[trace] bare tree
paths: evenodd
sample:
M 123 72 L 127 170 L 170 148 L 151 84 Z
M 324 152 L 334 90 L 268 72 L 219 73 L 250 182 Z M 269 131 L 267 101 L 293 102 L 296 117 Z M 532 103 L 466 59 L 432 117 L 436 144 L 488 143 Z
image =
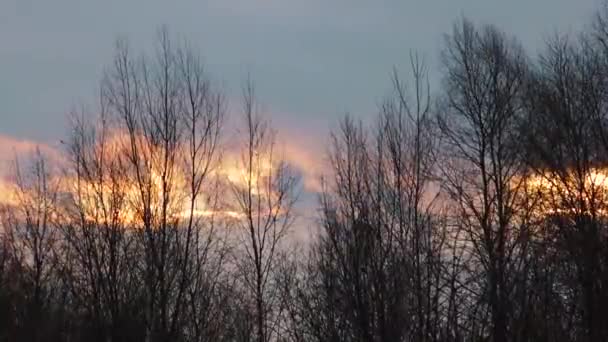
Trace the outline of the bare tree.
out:
M 420 341 L 435 340 L 441 335 L 442 303 L 446 298 L 446 293 L 442 293 L 444 267 L 443 256 L 447 233 L 442 211 L 435 201 L 440 192 L 434 178 L 436 158 L 437 141 L 432 123 L 431 97 L 427 66 L 416 53 L 410 56 L 412 82 L 403 84 L 395 71 L 393 79 L 395 95 L 384 103 L 379 121 L 380 128 L 377 134 L 377 161 L 379 178 L 383 189 L 377 201 L 381 202 L 388 201 L 388 208 L 383 211 L 399 246 L 411 264 L 411 269 L 402 271 L 413 273 L 409 290 L 413 300 L 411 313 L 415 318 L 408 335 Z
M 132 223 L 132 213 L 129 209 L 129 184 L 124 163 L 116 157 L 122 151 L 112 134 L 106 111 L 106 103 L 102 101 L 99 127 L 88 123 L 85 116 L 74 115 L 71 139 L 68 143 L 69 162 L 65 174 L 65 191 L 70 195 L 64 206 L 65 210 L 60 217 L 63 235 L 62 252 L 62 273 L 76 304 L 75 309 L 86 312 L 87 322 L 83 328 L 83 338 L 114 341 L 142 338 L 141 296 L 140 285 L 141 279 L 136 271 L 138 252 L 134 237 L 128 226 Z
M 273 275 L 278 265 L 277 259 L 283 246 L 283 241 L 287 235 L 294 219 L 293 209 L 297 196 L 298 177 L 284 160 L 279 157 L 276 150 L 275 133 L 266 121 L 261 118 L 255 96 L 253 84 L 249 81 L 244 87 L 243 102 L 243 143 L 238 168 L 244 171 L 241 180 L 233 183 L 232 192 L 238 215 L 237 225 L 239 229 L 242 254 L 237 261 L 240 276 L 243 283 L 245 292 L 251 300 L 255 341 L 264 342 L 277 338 L 280 314 L 277 309 L 280 303 Z
M 58 288 L 54 270 L 57 265 L 55 247 L 58 241 L 58 232 L 56 228 L 56 204 L 58 191 L 56 182 L 51 178 L 47 160 L 38 149 L 31 161 L 31 169 L 25 169 L 19 164 L 19 160 L 15 159 L 13 196 L 15 201 L 3 204 L 0 210 L 1 227 L 3 231 L 3 264 L 13 277 L 5 284 L 9 290 L 8 307 L 9 312 L 8 322 L 13 325 L 13 335 L 8 339 L 23 339 L 38 341 L 57 335 L 56 327 L 49 318 L 54 309 L 54 293 Z
M 474 307 L 470 308 L 474 325 L 472 338 L 488 337 L 497 342 L 511 340 L 511 336 L 516 336 L 513 303 L 519 286 L 525 286 L 525 282 L 521 279 L 526 256 L 526 238 L 528 234 L 527 209 L 517 205 L 518 193 L 523 190 L 525 168 L 519 157 L 517 127 L 522 115 L 520 96 L 524 88 L 527 63 L 523 50 L 517 42 L 490 26 L 478 30 L 466 19 L 455 26 L 453 34 L 448 36 L 443 56 L 445 71 L 444 85 L 445 97 L 439 123 L 443 139 L 442 151 L 450 156 L 441 164 L 443 185 L 453 202 L 463 228 L 466 232 L 466 243 L 470 248 L 470 279 L 476 281 L 468 285 L 473 297 Z M 489 316 L 489 332 L 484 327 L 486 311 Z
M 544 267 L 555 270 L 551 274 L 553 287 L 548 294 L 554 304 L 549 310 L 565 313 L 564 317 L 555 319 L 563 322 L 560 328 L 573 340 L 604 340 L 608 333 L 600 318 L 604 316 L 608 298 L 602 292 L 606 279 L 606 243 L 605 212 L 606 194 L 603 168 L 606 162 L 605 135 L 606 86 L 603 38 L 603 21 L 601 16 L 597 18 L 595 35 L 581 35 L 574 41 L 566 37 L 557 37 L 549 42 L 546 50 L 541 57 L 539 67 L 532 80 L 528 94 L 530 110 L 526 128 L 530 168 L 535 171 L 544 211 L 550 214 L 545 223 L 545 237 L 547 254 L 552 256 Z
M 120 160 L 125 166 L 125 173 L 131 181 L 130 208 L 134 220 L 127 225 L 134 231 L 143 254 L 140 265 L 145 292 L 145 310 L 146 338 L 152 340 L 203 339 L 203 326 L 214 319 L 212 311 L 218 309 L 214 299 L 200 292 L 218 290 L 217 278 L 224 270 L 217 264 L 225 261 L 225 250 L 215 229 L 221 222 L 217 218 L 217 190 L 212 177 L 218 162 L 220 135 L 225 108 L 223 97 L 212 87 L 199 58 L 187 45 L 174 47 L 166 30 L 161 30 L 155 59 L 132 59 L 125 43 L 119 41 L 114 66 L 106 75 L 102 94 L 118 130 L 122 135 Z M 188 327 L 199 314 L 206 316 L 197 320 L 194 326 Z M 214 303 L 197 303 L 200 298 Z
M 375 128 L 370 131 L 348 117 L 342 123 L 338 132 L 332 135 L 330 158 L 332 173 L 321 200 L 323 232 L 314 245 L 307 261 L 301 263 L 298 271 L 292 271 L 287 293 L 295 308 L 291 313 L 291 320 L 295 327 L 293 335 L 296 340 L 333 341 L 351 340 L 374 341 L 438 341 L 445 335 L 445 319 L 450 293 L 444 273 L 450 266 L 445 255 L 447 231 L 440 208 L 435 205 L 437 189 L 433 190 L 432 177 L 434 166 L 436 141 L 433 137 L 430 93 L 424 63 L 414 54 L 411 59 L 412 89 L 408 91 L 395 72 L 393 80 L 394 93 L 382 104 Z
M 371 127 L 346 115 L 330 138 L 328 174 L 319 197 L 319 235 L 312 238 L 307 249 L 297 250 L 289 241 L 299 187 L 298 173 L 280 154 L 276 132 L 262 116 L 252 82 L 245 83 L 238 151 L 229 150 L 223 138 L 227 102 L 190 44 L 173 40 L 166 29 L 160 30 L 153 55 L 133 55 L 125 39 L 117 41 L 113 62 L 104 73 L 95 117 L 87 110 L 73 117 L 61 172 L 40 152 L 25 164 L 16 161 L 13 183 L 2 189 L 0 209 L 0 340 L 55 341 L 335 341 L 427 341 L 608 341 L 608 229 L 608 9 L 605 5 L 581 34 L 551 38 L 537 61 L 530 61 L 517 41 L 492 26 L 477 27 L 464 18 L 447 37 L 442 56 L 443 87 L 432 97 L 427 65 L 416 55 L 410 55 L 411 78 L 404 79 L 394 70 L 391 93 L 382 103 Z

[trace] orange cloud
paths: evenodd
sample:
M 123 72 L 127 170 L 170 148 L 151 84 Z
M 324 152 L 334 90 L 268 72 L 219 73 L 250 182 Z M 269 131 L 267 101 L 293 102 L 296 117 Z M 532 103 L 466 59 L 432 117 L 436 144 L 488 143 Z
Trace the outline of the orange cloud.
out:
M 0 135 L 0 204 L 11 205 L 19 205 L 19 199 L 16 188 L 10 178 L 15 157 L 23 160 L 34 154 L 39 149 L 44 156 L 60 163 L 65 162 L 65 156 L 58 150 L 48 145 L 39 142 Z M 303 185 L 306 191 L 315 192 L 321 191 L 320 177 L 323 171 L 323 154 L 304 141 L 307 139 L 299 139 L 292 135 L 290 140 L 279 141 L 277 157 L 281 157 L 292 166 L 301 173 Z M 240 151 L 226 151 L 213 174 L 236 186 L 247 186 L 247 175 L 245 171 L 240 169 Z M 239 218 L 241 214 L 225 204 L 214 208 L 208 207 L 208 204 L 197 201 L 194 216 L 204 216 L 217 215 L 232 218 Z M 112 193 L 109 185 L 103 185 L 103 199 L 96 198 L 99 185 L 91 184 L 85 185 L 80 189 L 82 200 L 92 202 L 102 200 L 106 206 L 110 201 L 109 197 Z M 115 132 L 109 135 L 106 147 L 106 155 L 110 158 L 116 157 L 126 145 L 124 135 Z M 78 189 L 74 189 L 76 182 L 68 177 L 54 177 L 59 183 L 59 191 L 75 193 Z M 136 192 L 135 185 L 125 174 L 124 185 L 122 190 L 130 202 L 136 202 Z M 183 198 L 184 202 L 177 200 L 175 211 L 177 217 L 188 217 L 187 202 L 188 198 Z M 135 212 L 124 207 L 123 218 L 126 222 L 135 220 Z M 259 160 L 261 164 L 254 166 L 261 171 L 274 167 L 266 160 Z M 96 215 L 93 204 L 91 204 L 91 217 Z M 177 177 L 178 182 L 183 181 L 182 177 Z
M 22 159 L 32 155 L 38 150 L 45 156 L 54 160 L 60 160 L 60 152 L 44 143 L 31 140 L 17 138 L 5 135 L 0 135 L 0 204 L 16 205 L 19 200 L 14 184 L 11 180 L 14 170 L 15 158 Z

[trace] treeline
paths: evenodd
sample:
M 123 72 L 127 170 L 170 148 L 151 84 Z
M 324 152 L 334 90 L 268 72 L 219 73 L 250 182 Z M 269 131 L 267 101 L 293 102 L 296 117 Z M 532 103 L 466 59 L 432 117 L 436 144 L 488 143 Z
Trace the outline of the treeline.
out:
M 154 57 L 133 56 L 124 40 L 117 43 L 115 58 L 102 77 L 96 123 L 85 113 L 75 114 L 61 167 L 53 169 L 41 154 L 26 166 L 16 163 L 14 193 L 8 194 L 1 209 L 0 276 L 0 341 L 494 341 L 608 341 L 608 89 L 608 10 L 605 6 L 581 34 L 549 38 L 540 56 L 531 58 L 516 39 L 490 25 L 479 26 L 462 19 L 446 37 L 441 57 L 442 84 L 432 93 L 426 63 L 413 54 L 407 81 L 394 72 L 392 94 L 382 103 L 371 127 L 346 116 L 330 138 L 330 148 L 317 154 L 328 156 L 329 166 L 319 198 L 319 232 L 305 248 L 296 249 L 290 236 L 299 189 L 298 174 L 282 157 L 273 130 L 261 116 L 252 83 L 244 85 L 239 135 L 227 141 L 225 98 L 206 73 L 199 56 L 185 44 L 176 44 L 162 30 Z

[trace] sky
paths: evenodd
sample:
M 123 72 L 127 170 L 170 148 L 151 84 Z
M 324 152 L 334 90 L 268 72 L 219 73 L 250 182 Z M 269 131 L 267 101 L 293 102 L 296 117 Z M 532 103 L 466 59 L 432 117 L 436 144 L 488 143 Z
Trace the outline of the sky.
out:
M 203 56 L 207 70 L 225 91 L 231 103 L 238 103 L 242 81 L 249 75 L 254 80 L 258 97 L 281 136 L 297 141 L 297 153 L 308 160 L 301 165 L 310 164 L 318 149 L 324 149 L 328 132 L 346 112 L 365 118 L 376 114 L 378 102 L 390 91 L 390 74 L 394 66 L 407 76 L 408 56 L 413 50 L 425 57 L 431 69 L 436 70 L 444 34 L 450 32 L 454 22 L 464 16 L 480 24 L 491 23 L 518 37 L 532 55 L 538 52 L 546 38 L 557 31 L 574 32 L 587 24 L 600 0 L 244 0 L 0 0 L 0 160 L 11 158 L 13 149 L 30 149 L 38 143 L 56 147 L 67 132 L 67 113 L 83 104 L 94 104 L 103 70 L 112 60 L 114 42 L 117 37 L 127 37 L 134 51 L 151 51 L 158 28 L 165 24 L 172 33 L 187 39 Z M 439 84 L 439 76 L 431 73 L 431 82 L 434 88 Z
M 230 97 L 238 97 L 242 81 L 249 73 L 255 82 L 260 99 L 271 112 L 276 125 L 296 128 L 301 133 L 312 134 L 334 123 L 347 111 L 359 116 L 374 114 L 378 102 L 390 87 L 390 73 L 393 65 L 406 72 L 409 52 L 414 50 L 426 56 L 434 70 L 445 33 L 449 33 L 455 20 L 463 15 L 479 23 L 492 23 L 518 37 L 529 50 L 535 50 L 553 31 L 573 31 L 588 21 L 599 0 L 374 0 L 178 0 L 174 1 L 158 0 L 0 0 L 0 134 L 25 139 L 52 142 L 65 135 L 67 112 L 82 103 L 91 103 L 96 93 L 103 68 L 111 63 L 114 40 L 120 36 L 127 37 L 136 51 L 150 51 L 158 27 L 165 25 L 175 34 L 185 37 L 201 53 L 212 76 L 221 83 Z

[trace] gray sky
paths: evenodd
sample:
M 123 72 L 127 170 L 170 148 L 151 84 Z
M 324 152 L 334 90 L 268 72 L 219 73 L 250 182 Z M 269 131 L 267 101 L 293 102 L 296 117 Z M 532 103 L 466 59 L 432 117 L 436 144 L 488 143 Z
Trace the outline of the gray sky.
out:
M 303 135 L 312 135 L 329 124 L 335 124 L 338 117 L 347 111 L 360 115 L 374 112 L 376 104 L 389 88 L 389 74 L 393 64 L 405 70 L 409 50 L 414 49 L 428 56 L 430 65 L 435 67 L 443 33 L 449 32 L 453 21 L 464 15 L 479 23 L 493 23 L 520 38 L 526 47 L 534 49 L 541 44 L 544 37 L 556 30 L 573 31 L 586 22 L 598 4 L 598 0 L 369 0 L 190 0 L 186 1 L 146 0 L 0 0 L 0 134 L 18 138 L 52 142 L 61 138 L 66 132 L 66 113 L 78 103 L 93 101 L 103 66 L 111 62 L 113 43 L 118 34 L 126 35 L 136 50 L 149 50 L 158 27 L 165 23 L 173 33 L 183 35 L 200 50 L 212 75 L 223 84 L 230 97 L 236 97 L 245 74 L 250 73 L 255 80 L 261 100 L 272 113 L 274 122 L 281 128 L 292 129 Z
M 533 55 L 542 45 L 543 39 L 556 31 L 574 32 L 587 22 L 601 0 L 267 0 L 0 0 L 0 172 L 13 156 L 12 150 L 31 151 L 38 141 L 56 148 L 60 139 L 66 135 L 67 113 L 81 103 L 94 104 L 102 69 L 111 62 L 114 42 L 119 34 L 128 37 L 134 51 L 151 51 L 157 29 L 167 24 L 172 34 L 181 35 L 200 51 L 213 78 L 222 84 L 231 102 L 237 103 L 241 83 L 249 72 L 256 84 L 256 92 L 283 136 L 298 141 L 287 150 L 304 174 L 304 183 L 314 183 L 312 166 L 318 164 L 318 148 L 324 148 L 327 132 L 346 111 L 360 117 L 375 114 L 377 104 L 390 88 L 390 73 L 393 66 L 407 70 L 409 52 L 414 49 L 425 56 L 430 67 L 436 70 L 444 33 L 449 33 L 455 20 L 464 15 L 477 23 L 492 23 L 519 38 Z M 307 191 L 304 205 L 310 212 L 315 205 L 314 195 Z M 432 82 L 437 85 L 437 75 L 432 75 Z

